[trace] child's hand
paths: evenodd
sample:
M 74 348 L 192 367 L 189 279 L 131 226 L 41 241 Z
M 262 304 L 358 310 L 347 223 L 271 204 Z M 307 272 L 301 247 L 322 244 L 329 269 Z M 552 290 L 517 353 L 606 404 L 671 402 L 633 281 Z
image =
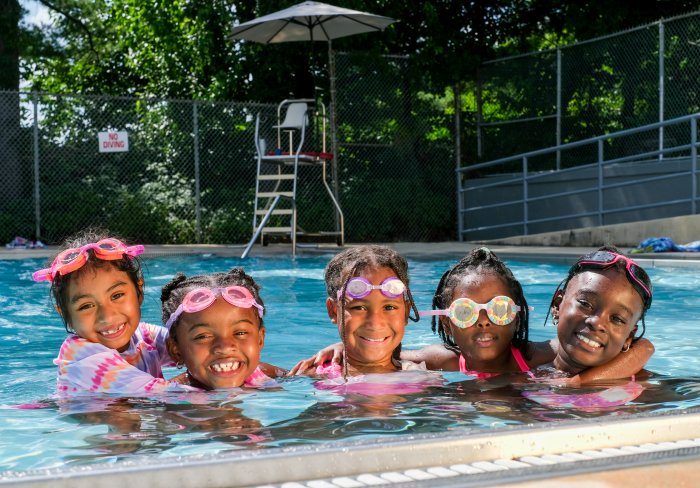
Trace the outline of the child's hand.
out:
M 342 343 L 336 343 L 321 350 L 315 355 L 299 362 L 287 373 L 287 376 L 303 375 L 309 368 L 325 363 L 329 361 L 340 364 L 342 360 L 343 347 Z

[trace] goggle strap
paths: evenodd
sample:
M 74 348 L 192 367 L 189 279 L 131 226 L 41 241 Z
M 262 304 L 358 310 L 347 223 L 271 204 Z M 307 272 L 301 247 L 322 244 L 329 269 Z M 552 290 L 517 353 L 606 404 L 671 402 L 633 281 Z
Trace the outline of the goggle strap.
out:
M 44 281 L 52 281 L 51 274 L 51 268 L 46 268 L 37 271 L 32 274 L 32 276 L 33 280 L 37 282 Z
M 419 316 L 444 316 L 448 315 L 449 312 L 446 310 L 426 310 L 424 311 L 419 311 Z

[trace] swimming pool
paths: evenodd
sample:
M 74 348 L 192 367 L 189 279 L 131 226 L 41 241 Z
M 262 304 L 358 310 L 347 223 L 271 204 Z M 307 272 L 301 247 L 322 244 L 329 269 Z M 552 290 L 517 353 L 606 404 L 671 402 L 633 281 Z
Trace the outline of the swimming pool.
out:
M 45 283 L 31 283 L 30 274 L 44 264 L 42 260 L 0 261 L 0 299 L 4 312 L 0 318 L 5 368 L 0 373 L 0 472 L 89 466 L 99 463 L 148 462 L 237 451 L 248 453 L 273 448 L 325 445 L 351 446 L 356 442 L 376 439 L 399 440 L 434 434 L 453 435 L 498 432 L 502 428 L 600 417 L 614 419 L 631 414 L 685 410 L 700 405 L 695 386 L 700 384 L 700 369 L 696 336 L 695 310 L 700 310 L 700 298 L 697 294 L 700 273 L 671 268 L 649 268 L 657 293 L 647 321 L 647 335 L 658 349 L 647 368 L 665 375 L 647 383 L 645 393 L 633 404 L 601 411 L 552 410 L 525 402 L 518 389 L 474 381 L 454 373 L 444 374 L 445 385 L 428 387 L 423 393 L 380 397 L 344 397 L 333 392 L 316 389 L 308 378 L 285 379 L 280 390 L 234 394 L 230 392 L 133 399 L 106 396 L 44 402 L 54 390 L 55 366 L 51 363 L 65 335 L 62 323 L 50 307 Z M 223 270 L 242 264 L 263 286 L 262 295 L 268 308 L 266 344 L 262 360 L 287 368 L 337 339 L 337 329 L 327 319 L 324 302 L 323 268 L 331 255 L 292 259 L 280 257 L 248 260 L 210 256 L 184 256 L 147 259 L 143 320 L 157 323 L 160 316 L 159 290 L 176 270 L 191 274 Z M 509 262 L 535 311 L 531 315 L 531 339 L 544 340 L 554 337 L 554 328 L 542 326 L 551 294 L 567 270 L 564 265 Z M 410 260 L 411 286 L 419 309 L 429 308 L 433 289 L 440 275 L 454 260 Z M 439 341 L 426 320 L 408 326 L 403 347 L 415 348 Z M 45 407 L 20 409 L 17 405 Z

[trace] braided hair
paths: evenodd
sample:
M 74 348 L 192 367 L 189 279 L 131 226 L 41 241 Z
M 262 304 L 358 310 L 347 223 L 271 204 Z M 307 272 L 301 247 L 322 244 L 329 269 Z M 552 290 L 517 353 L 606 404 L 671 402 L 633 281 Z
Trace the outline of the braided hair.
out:
M 443 310 L 448 308 L 453 301 L 456 287 L 470 274 L 493 274 L 503 279 L 509 291 L 509 295 L 521 309 L 517 312 L 518 324 L 512 340 L 513 346 L 520 350 L 525 357 L 529 358 L 528 346 L 529 310 L 520 282 L 515 278 L 512 272 L 498 256 L 486 247 L 481 247 L 473 250 L 459 261 L 458 263 L 443 274 L 433 297 L 432 308 L 436 310 Z M 434 316 L 431 323 L 432 331 L 438 334 L 446 348 L 455 352 L 460 353 L 459 348 L 447 328 L 442 326 L 438 316 Z
M 56 274 L 51 282 L 50 292 L 55 307 L 62 318 L 67 332 L 71 334 L 75 332 L 69 318 L 68 287 L 69 283 L 89 272 L 95 273 L 95 270 L 112 267 L 120 271 L 125 272 L 136 288 L 137 296 L 140 300 L 143 295 L 143 280 L 142 263 L 138 256 L 133 257 L 125 255 L 115 260 L 104 260 L 96 258 L 93 250 L 89 248 L 87 262 L 80 268 L 65 275 Z M 78 248 L 91 243 L 95 243 L 108 238 L 117 239 L 124 242 L 119 236 L 98 227 L 92 227 L 83 230 L 76 234 L 67 238 L 61 245 L 59 251 L 51 260 L 50 267 L 52 262 L 59 254 L 67 249 Z
M 408 317 L 415 322 L 419 320 L 417 307 L 410 292 L 408 270 L 408 264 L 405 258 L 394 250 L 386 246 L 374 245 L 364 245 L 357 247 L 350 248 L 334 256 L 325 268 L 324 278 L 326 286 L 327 296 L 341 304 L 345 301 L 347 284 L 350 279 L 359 275 L 365 270 L 385 267 L 391 269 L 406 287 L 406 295 L 409 308 L 413 311 L 414 315 Z M 345 330 L 345 314 L 341 313 L 341 322 L 340 326 L 342 343 L 346 343 Z M 392 358 L 395 362 L 400 360 L 401 344 L 392 353 Z M 344 361 L 345 374 L 347 374 L 347 361 Z
M 564 293 L 569 283 L 573 277 L 584 272 L 603 268 L 593 268 L 581 262 L 587 260 L 591 256 L 600 251 L 605 251 L 616 254 L 621 254 L 616 246 L 610 245 L 604 245 L 592 253 L 580 257 L 571 267 L 568 272 L 567 276 L 558 286 L 552 298 L 545 320 L 545 325 L 549 316 L 550 312 L 555 305 L 555 301 L 559 292 Z M 642 331 L 640 335 L 633 338 L 633 342 L 643 337 L 646 329 L 645 322 L 645 316 L 647 311 L 651 305 L 651 296 L 647 297 L 642 296 L 643 306 L 643 310 L 640 319 L 642 323 Z M 609 266 L 609 268 L 615 268 L 619 272 L 626 276 L 626 263 L 622 261 L 617 261 Z M 647 277 L 645 284 L 648 290 L 652 291 L 652 285 L 645 271 L 643 275 Z
M 241 286 L 249 290 L 256 302 L 265 307 L 259 293 L 261 286 L 257 284 L 251 276 L 245 273 L 244 268 L 236 267 L 227 272 L 220 272 L 202 275 L 197 275 L 189 277 L 182 273 L 178 272 L 171 281 L 164 285 L 161 292 L 162 314 L 162 320 L 164 324 L 176 310 L 186 295 L 191 291 L 197 288 L 218 288 L 232 286 Z M 179 318 L 171 327 L 170 336 L 175 342 L 177 336 L 174 331 L 180 321 Z M 259 327 L 264 327 L 263 321 L 261 317 Z

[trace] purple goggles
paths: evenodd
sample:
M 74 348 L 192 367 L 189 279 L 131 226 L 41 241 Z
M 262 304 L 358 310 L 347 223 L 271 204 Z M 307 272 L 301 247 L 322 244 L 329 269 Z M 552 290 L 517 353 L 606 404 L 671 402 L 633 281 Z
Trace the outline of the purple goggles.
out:
M 352 299 L 360 299 L 369 295 L 371 291 L 377 289 L 387 298 L 397 298 L 403 295 L 406 290 L 406 286 L 401 280 L 396 277 L 390 277 L 386 279 L 379 285 L 373 285 L 366 279 L 362 277 L 352 277 L 347 283 L 345 287 L 345 294 Z M 337 296 L 339 300 L 342 295 L 342 290 L 339 290 Z

